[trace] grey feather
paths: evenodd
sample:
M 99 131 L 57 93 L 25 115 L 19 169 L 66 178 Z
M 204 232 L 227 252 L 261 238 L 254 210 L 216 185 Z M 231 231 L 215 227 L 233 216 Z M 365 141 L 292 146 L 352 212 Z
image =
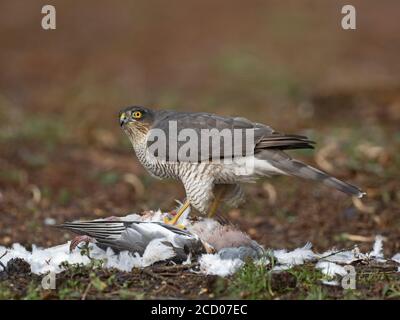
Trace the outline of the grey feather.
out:
M 362 190 L 355 186 L 335 178 L 324 172 L 309 165 L 305 164 L 300 161 L 292 159 L 291 157 L 283 152 L 274 151 L 268 150 L 267 149 L 257 155 L 257 158 L 267 160 L 270 164 L 286 173 L 287 174 L 295 176 L 320 182 L 327 186 L 332 187 L 345 193 L 351 195 L 361 198 L 365 194 Z
M 160 130 L 165 133 L 167 138 L 170 134 L 170 121 L 176 122 L 178 135 L 183 129 L 190 129 L 196 132 L 197 137 L 201 137 L 201 130 L 206 129 L 216 129 L 220 132 L 228 130 L 231 140 L 225 141 L 225 138 L 221 135 L 215 140 L 219 149 L 219 158 L 224 159 L 251 155 L 261 150 L 272 148 L 282 150 L 304 148 L 313 148 L 312 141 L 303 136 L 295 135 L 287 135 L 279 133 L 270 127 L 263 124 L 252 122 L 244 117 L 224 117 L 209 113 L 194 113 L 169 111 L 165 110 L 163 111 L 158 111 L 149 135 L 152 136 L 152 132 L 157 133 L 155 130 Z M 208 143 L 201 143 L 202 139 L 199 139 L 198 153 L 194 159 L 201 161 L 210 160 L 215 150 L 210 140 Z M 170 148 L 168 138 L 166 148 L 164 154 L 155 154 L 156 157 L 162 160 L 170 160 Z M 189 137 L 184 141 L 179 141 L 176 136 L 174 139 L 178 150 L 189 141 Z M 234 130 L 238 129 L 242 130 L 241 138 L 241 143 L 234 139 L 235 135 Z M 252 130 L 254 135 L 253 140 L 248 142 L 245 130 Z M 155 141 L 151 137 L 146 144 L 149 148 Z M 228 144 L 234 147 L 226 149 L 224 144 Z M 177 161 L 187 161 L 187 158 L 183 159 L 178 158 Z
M 174 261 L 178 262 L 186 260 L 188 254 L 191 253 L 195 255 L 203 252 L 204 248 L 202 243 L 198 237 L 184 230 L 159 222 L 125 221 L 93 220 L 95 221 L 84 221 L 70 222 L 62 224 L 56 227 L 68 230 L 80 235 L 86 235 L 95 239 L 97 244 L 103 248 L 109 247 L 118 252 L 126 250 L 132 252 L 143 253 L 150 242 L 155 239 L 166 239 L 165 243 L 171 246 L 174 250 L 175 254 Z
M 256 259 L 260 258 L 264 255 L 264 251 L 259 247 L 240 246 L 242 247 L 235 247 L 225 248 L 221 249 L 218 253 L 222 260 L 223 259 L 239 259 L 243 261 L 245 261 L 248 259 Z

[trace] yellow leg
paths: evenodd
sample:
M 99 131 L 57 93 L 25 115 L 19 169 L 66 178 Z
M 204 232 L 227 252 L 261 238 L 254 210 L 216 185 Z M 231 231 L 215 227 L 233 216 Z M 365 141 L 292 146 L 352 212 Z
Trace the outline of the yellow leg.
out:
M 187 200 L 179 210 L 175 216 L 170 221 L 168 218 L 164 218 L 164 223 L 174 225 L 176 224 L 181 216 L 186 210 L 189 206 L 190 204 L 191 203 Z
M 211 205 L 210 210 L 208 214 L 208 217 L 211 218 L 214 216 L 219 206 L 219 204 L 221 200 L 225 193 L 225 188 L 221 187 L 216 193 L 215 197 Z

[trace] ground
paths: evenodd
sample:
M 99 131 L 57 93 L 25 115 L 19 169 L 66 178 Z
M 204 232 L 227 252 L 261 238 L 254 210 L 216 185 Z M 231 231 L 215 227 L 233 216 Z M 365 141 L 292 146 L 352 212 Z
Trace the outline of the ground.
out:
M 17 241 L 28 248 L 32 245 L 49 246 L 67 242 L 72 236 L 46 225 L 49 217 L 57 222 L 115 216 L 152 209 L 169 210 L 175 206 L 174 199 L 183 199 L 184 193 L 178 182 L 153 180 L 139 165 L 127 140 L 118 126 L 117 112 L 125 105 L 134 104 L 190 110 L 204 110 L 226 115 L 238 115 L 269 124 L 279 131 L 307 135 L 317 142 L 315 151 L 296 151 L 292 154 L 362 188 L 369 195 L 360 203 L 336 191 L 314 183 L 288 177 L 268 179 L 246 186 L 247 202 L 238 209 L 223 209 L 224 214 L 266 248 L 297 248 L 310 241 L 318 253 L 333 247 L 347 248 L 357 243 L 364 252 L 370 250 L 376 234 L 383 234 L 385 255 L 389 257 L 400 251 L 400 131 L 400 86 L 398 64 L 399 34 L 394 27 L 396 9 L 358 4 L 361 13 L 358 31 L 351 34 L 337 30 L 338 5 L 313 5 L 311 10 L 306 3 L 288 6 L 273 2 L 260 3 L 254 9 L 235 2 L 229 12 L 213 6 L 213 1 L 205 2 L 205 7 L 189 6 L 173 6 L 165 12 L 148 6 L 145 2 L 134 8 L 112 7 L 104 1 L 82 6 L 77 14 L 73 6 L 60 3 L 58 7 L 60 26 L 55 33 L 45 33 L 35 24 L 41 13 L 32 2 L 21 10 L 18 4 L 6 0 L 10 17 L 1 17 L 3 48 L 0 55 L 0 245 L 8 246 Z M 357 265 L 358 289 L 349 290 L 321 285 L 319 273 L 307 264 L 275 276 L 249 262 L 237 274 L 225 279 L 191 273 L 178 267 L 160 265 L 128 273 L 100 269 L 95 264 L 85 268 L 73 266 L 59 276 L 57 291 L 40 290 L 40 279 L 31 275 L 22 267 L 8 274 L 0 273 L 0 298 L 32 299 L 159 298 L 339 299 L 352 298 L 399 298 L 400 278 L 392 265 L 377 266 Z M 96 22 L 89 22 L 92 11 L 96 12 Z M 289 25 L 283 24 L 284 17 L 291 17 Z M 201 28 L 206 17 L 208 31 Z

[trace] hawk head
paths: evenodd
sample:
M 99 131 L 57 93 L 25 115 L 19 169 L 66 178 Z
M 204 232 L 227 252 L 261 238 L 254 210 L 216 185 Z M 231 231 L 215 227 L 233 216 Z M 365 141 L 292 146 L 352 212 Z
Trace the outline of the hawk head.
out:
M 140 106 L 130 106 L 120 111 L 119 116 L 119 121 L 120 125 L 132 141 L 145 137 L 154 122 L 155 112 L 147 108 Z

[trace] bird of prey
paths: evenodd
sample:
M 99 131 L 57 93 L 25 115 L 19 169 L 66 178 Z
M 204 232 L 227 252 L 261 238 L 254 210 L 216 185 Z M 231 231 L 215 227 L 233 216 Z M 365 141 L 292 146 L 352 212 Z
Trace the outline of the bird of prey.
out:
M 314 180 L 353 196 L 361 198 L 365 194 L 357 187 L 335 178 L 320 170 L 303 163 L 290 157 L 284 150 L 296 149 L 313 148 L 314 142 L 304 136 L 279 133 L 269 126 L 240 117 L 226 117 L 204 112 L 178 112 L 170 110 L 153 110 L 140 106 L 130 106 L 119 112 L 119 123 L 131 142 L 138 159 L 151 175 L 161 179 L 168 178 L 176 179 L 182 182 L 186 193 L 186 201 L 174 218 L 166 222 L 175 225 L 183 212 L 190 206 L 203 214 L 214 215 L 221 201 L 232 206 L 237 206 L 243 199 L 242 183 L 253 182 L 259 178 L 274 175 L 289 175 Z M 160 132 L 164 133 L 164 148 L 154 148 L 156 142 L 163 138 Z M 209 143 L 204 139 L 204 133 L 208 134 L 207 138 L 217 136 L 216 142 Z M 190 138 L 189 131 L 200 137 L 197 141 Z M 225 139 L 225 133 L 230 133 L 229 139 Z M 187 157 L 187 152 L 179 152 L 189 150 L 191 155 Z M 154 133 L 158 133 L 158 137 L 154 138 Z M 229 142 L 234 146 L 229 148 Z M 239 137 L 236 132 L 240 133 Z

